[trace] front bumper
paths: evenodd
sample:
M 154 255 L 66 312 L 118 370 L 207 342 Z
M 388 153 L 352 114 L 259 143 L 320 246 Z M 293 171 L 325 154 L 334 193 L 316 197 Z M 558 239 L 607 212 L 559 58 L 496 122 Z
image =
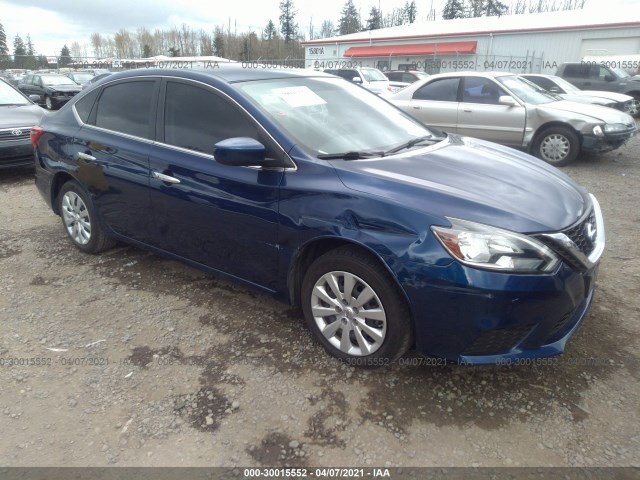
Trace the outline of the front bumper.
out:
M 33 150 L 30 140 L 22 141 L 8 142 L 0 142 L 0 168 L 10 168 L 26 166 L 33 166 L 34 161 Z
M 637 133 L 637 128 L 635 127 L 624 132 L 616 133 L 608 133 L 603 137 L 598 137 L 594 135 L 583 135 L 582 150 L 586 152 L 593 152 L 600 153 L 610 151 L 619 148 Z
M 535 235 L 538 239 L 554 249 L 562 261 L 552 274 L 512 274 L 472 268 L 455 261 L 446 266 L 425 268 L 417 263 L 407 263 L 398 277 L 411 305 L 414 320 L 417 350 L 423 354 L 471 364 L 486 364 L 553 356 L 563 352 L 566 343 L 576 330 L 588 311 L 593 299 L 600 258 L 604 249 L 605 239 L 604 224 L 597 200 L 592 196 L 592 207 L 579 221 L 561 232 Z

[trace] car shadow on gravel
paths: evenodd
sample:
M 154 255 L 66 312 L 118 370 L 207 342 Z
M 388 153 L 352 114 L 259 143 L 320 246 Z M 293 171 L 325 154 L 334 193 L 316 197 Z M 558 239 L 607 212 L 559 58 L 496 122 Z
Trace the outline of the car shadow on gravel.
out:
M 6 190 L 10 187 L 14 187 L 21 184 L 34 183 L 34 171 L 33 167 L 20 167 L 18 168 L 12 168 L 0 169 L 0 189 Z

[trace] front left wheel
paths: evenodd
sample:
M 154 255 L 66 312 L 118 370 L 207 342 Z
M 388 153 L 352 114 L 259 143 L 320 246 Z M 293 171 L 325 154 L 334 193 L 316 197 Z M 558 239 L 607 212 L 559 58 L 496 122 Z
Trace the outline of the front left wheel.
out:
M 569 128 L 560 126 L 552 126 L 545 129 L 538 134 L 533 144 L 532 153 L 539 158 L 554 166 L 564 166 L 572 162 L 578 156 L 580 148 L 580 141 L 576 133 Z
M 54 107 L 53 102 L 50 96 L 45 96 L 45 106 L 47 110 L 54 110 Z
M 410 312 L 406 301 L 392 277 L 374 257 L 353 247 L 341 247 L 322 255 L 309 268 L 302 283 L 301 297 L 302 307 L 307 325 L 317 339 L 331 355 L 353 366 L 374 367 L 387 365 L 405 353 L 413 343 L 413 329 Z
M 116 242 L 107 235 L 99 223 L 93 206 L 87 193 L 76 181 L 69 181 L 63 185 L 58 196 L 58 210 L 62 219 L 63 225 L 68 236 L 77 248 L 87 253 L 97 253 L 112 247 Z

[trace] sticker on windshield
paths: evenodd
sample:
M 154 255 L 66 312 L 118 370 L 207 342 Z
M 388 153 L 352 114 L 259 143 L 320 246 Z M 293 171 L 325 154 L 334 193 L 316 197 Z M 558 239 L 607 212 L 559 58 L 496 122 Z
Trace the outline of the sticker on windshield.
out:
M 314 92 L 305 86 L 298 86 L 296 87 L 290 87 L 280 88 L 272 90 L 272 93 L 276 95 L 283 100 L 289 105 L 294 108 L 299 107 L 322 105 L 327 103 L 323 99 Z

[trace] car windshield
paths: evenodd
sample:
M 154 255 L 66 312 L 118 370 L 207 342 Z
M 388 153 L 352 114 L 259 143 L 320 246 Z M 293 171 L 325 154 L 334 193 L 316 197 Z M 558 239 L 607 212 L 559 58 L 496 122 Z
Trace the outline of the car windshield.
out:
M 383 152 L 420 138 L 435 136 L 429 129 L 380 98 L 366 90 L 341 80 L 326 78 L 287 78 L 244 83 L 237 85 L 275 124 L 289 134 L 296 142 L 313 156 L 338 154 L 344 152 Z
M 567 93 L 574 93 L 579 94 L 583 91 L 578 88 L 572 84 L 560 77 L 552 77 L 552 79 L 551 80 L 563 90 Z
M 380 71 L 378 69 L 370 68 L 362 68 L 361 72 L 365 79 L 365 80 L 370 82 L 375 81 L 388 81 L 387 77 Z
M 73 80 L 78 83 L 84 83 L 90 81 L 93 77 L 94 76 L 88 73 L 76 73 L 71 76 L 72 80 Z
M 524 102 L 536 105 L 553 102 L 558 100 L 558 98 L 552 94 L 523 78 L 515 75 L 511 76 L 499 76 L 495 79 L 510 90 L 510 92 Z
M 65 76 L 52 75 L 50 76 L 41 76 L 42 81 L 44 85 L 48 86 L 57 85 L 77 85 L 74 81 L 69 78 Z
M 625 71 L 619 68 L 610 68 L 612 72 L 613 72 L 620 78 L 626 78 L 631 76 Z
M 25 105 L 30 104 L 30 101 L 25 98 L 22 94 L 9 85 L 3 81 L 0 81 L 0 105 Z

